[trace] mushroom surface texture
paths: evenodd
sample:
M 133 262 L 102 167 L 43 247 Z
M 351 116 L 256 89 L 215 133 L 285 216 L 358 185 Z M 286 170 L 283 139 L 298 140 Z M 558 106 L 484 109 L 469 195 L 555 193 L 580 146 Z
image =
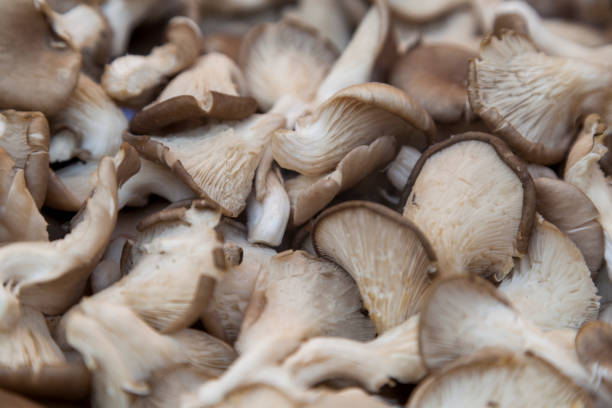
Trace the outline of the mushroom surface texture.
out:
M 439 262 L 438 269 L 441 276 L 471 273 L 487 276 L 492 275 L 500 282 L 514 267 L 514 258 L 523 256 L 527 249 L 535 215 L 535 189 L 524 162 L 514 155 L 500 139 L 484 133 L 468 132 L 432 146 L 422 155 L 413 170 L 403 192 L 403 215 L 417 225 L 432 244 Z

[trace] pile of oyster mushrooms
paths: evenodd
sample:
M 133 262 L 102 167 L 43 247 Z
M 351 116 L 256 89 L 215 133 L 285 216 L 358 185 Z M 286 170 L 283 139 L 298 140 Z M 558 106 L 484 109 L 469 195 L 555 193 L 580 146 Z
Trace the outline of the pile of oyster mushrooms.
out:
M 606 0 L 370 0 L 6 0 L 0 6 L 0 407 L 267 407 L 278 408 L 369 407 L 612 407 L 612 180 L 611 136 L 612 112 L 612 3 Z

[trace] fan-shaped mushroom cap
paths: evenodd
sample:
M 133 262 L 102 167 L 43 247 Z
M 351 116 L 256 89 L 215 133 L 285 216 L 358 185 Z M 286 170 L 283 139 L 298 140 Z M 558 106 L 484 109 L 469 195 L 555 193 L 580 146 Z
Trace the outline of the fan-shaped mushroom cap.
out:
M 8 108 L 27 111 L 40 111 L 46 114 L 53 114 L 65 105 L 76 84 L 81 64 L 81 55 L 75 49 L 66 33 L 55 22 L 49 13 L 44 0 L 17 0 L 2 3 L 0 9 L 0 53 L 2 57 L 0 64 L 0 71 L 5 73 L 0 83 L 0 109 Z
M 469 119 L 471 115 L 467 93 L 467 82 L 469 59 L 477 56 L 471 51 L 451 44 L 439 44 L 435 45 L 420 45 L 410 50 L 395 63 L 390 79 L 391 84 L 405 91 L 418 101 L 435 121 L 451 123 Z
M 575 343 L 578 356 L 583 365 L 593 374 L 597 382 L 601 382 L 604 387 L 612 390 L 612 357 L 611 353 L 612 347 L 612 325 L 606 322 L 600 321 L 587 322 L 587 323 L 581 327 L 576 337 Z
M 260 162 L 272 131 L 276 130 L 284 124 L 284 120 L 280 115 L 266 114 L 264 115 L 255 115 L 248 119 L 240 122 L 226 123 L 221 122 L 190 130 L 163 136 L 146 136 L 126 135 L 126 139 L 146 158 L 159 163 L 169 168 L 187 185 L 200 195 L 218 204 L 224 213 L 235 217 L 244 209 L 248 195 L 251 190 L 255 171 Z
M 331 202 L 336 195 L 354 186 L 371 173 L 385 166 L 393 157 L 397 149 L 397 144 L 393 136 L 384 136 L 375 140 L 371 144 L 357 147 L 347 154 L 338 164 L 335 170 L 327 175 L 315 177 L 300 175 L 286 181 L 285 185 L 291 204 L 292 225 L 302 225 Z
M 544 329 L 577 329 L 585 322 L 596 318 L 599 310 L 599 298 L 589 270 L 579 250 L 564 233 L 538 215 L 530 241 L 527 255 L 521 259 L 514 269 L 511 275 L 502 281 L 498 290 L 509 297 L 519 312 Z
M 535 190 L 525 164 L 511 152 L 501 140 L 488 134 L 473 132 L 468 132 L 432 146 L 423 154 L 413 169 L 403 193 L 404 215 L 418 226 L 433 245 L 439 261 L 439 272 L 444 276 L 455 274 L 475 273 L 485 275 L 494 275 L 499 281 L 513 268 L 513 258 L 526 253 L 535 213 Z
M 568 149 L 573 137 L 572 127 L 580 105 L 586 97 L 612 84 L 612 75 L 608 68 L 579 59 L 553 57 L 538 53 L 534 46 L 525 36 L 510 31 L 502 33 L 500 38 L 489 36 L 482 42 L 480 58 L 471 62 L 469 76 L 469 98 L 472 108 L 494 132 L 503 138 L 521 157 L 536 163 L 549 164 L 561 161 Z
M 72 221 L 74 225 L 70 233 L 60 240 L 49 242 L 17 242 L 0 248 L 0 281 L 4 287 L 17 297 L 22 304 L 28 305 L 48 314 L 61 314 L 81 297 L 89 275 L 102 255 L 110 239 L 117 217 L 117 191 L 118 185 L 133 174 L 138 169 L 133 167 L 132 156 L 136 152 L 126 144 L 114 158 L 105 157 L 100 163 L 96 175 L 96 187 L 82 209 Z
M 67 160 L 77 155 L 84 159 L 100 159 L 106 155 L 113 155 L 118 151 L 122 141 L 122 134 L 127 127 L 127 120 L 124 115 L 99 85 L 84 74 L 80 74 L 75 92 L 70 96 L 67 106 L 51 118 L 51 127 L 53 135 L 62 132 L 69 132 L 76 140 L 77 151 L 67 151 L 63 150 L 64 142 L 61 138 L 62 148 L 55 147 L 55 137 L 51 137 L 50 148 L 50 158 L 52 162 Z
M 377 328 L 377 332 L 381 334 L 401 323 L 419 310 L 422 298 L 430 282 L 429 273 L 436 270 L 436 257 L 428 241 L 418 228 L 399 214 L 381 205 L 365 202 L 353 201 L 337 205 L 325 211 L 315 220 L 312 230 L 313 245 L 318 255 L 330 258 L 349 272 L 358 285 L 364 304 Z
M 15 162 L 17 168 L 23 169 L 27 187 L 38 208 L 42 206 L 47 192 L 49 155 L 49 128 L 46 118 L 39 112 L 19 112 L 12 110 L 0 112 L 0 144 L 11 156 Z
M 380 136 L 396 136 L 403 142 L 408 142 L 421 150 L 435 134 L 434 122 L 415 100 L 401 90 L 382 83 L 366 83 L 352 86 L 341 90 L 310 114 L 304 116 L 297 120 L 294 130 L 279 130 L 275 132 L 272 141 L 272 150 L 274 158 L 281 167 L 297 171 L 308 176 L 317 176 L 333 170 L 343 157 L 356 147 L 371 143 Z
M 244 74 L 249 92 L 257 101 L 260 108 L 264 111 L 272 109 L 275 104 L 283 99 L 288 99 L 297 104 L 299 100 L 303 104 L 310 102 L 314 98 L 318 86 L 326 76 L 337 56 L 337 52 L 331 43 L 315 31 L 292 19 L 288 19 L 275 23 L 267 23 L 258 25 L 251 29 L 242 42 L 240 54 L 240 61 Z M 283 110 L 285 106 L 277 106 L 275 111 Z
M 15 163 L 11 156 L 0 146 L 0 243 L 7 243 L 15 241 L 48 241 L 47 223 L 38 210 L 35 202 L 26 186 L 24 171 L 16 168 Z
M 153 49 L 147 56 L 129 55 L 117 58 L 110 64 L 106 66 L 102 80 L 102 85 L 105 91 L 114 99 L 130 106 L 141 106 L 151 101 L 155 95 L 154 94 L 167 79 L 193 64 L 198 56 L 202 39 L 200 31 L 196 24 L 187 17 L 174 17 L 169 22 L 166 31 L 166 43 Z
M 593 273 L 597 272 L 602 264 L 605 246 L 603 229 L 598 221 L 599 213 L 597 209 L 586 195 L 572 184 L 556 179 L 542 177 L 534 180 L 536 192 L 536 208 L 539 213 L 568 236 L 580 251 L 589 268 Z
M 411 395 L 407 408 L 478 406 L 502 408 L 536 406 L 548 406 L 573 408 L 582 407 L 591 407 L 591 401 L 584 391 L 549 363 L 534 355 L 527 353 L 511 353 L 499 350 L 491 350 L 461 359 L 447 366 L 422 382 Z
M 145 107 L 132 118 L 130 129 L 133 133 L 142 134 L 157 132 L 174 123 L 203 118 L 212 118 L 230 120 L 236 120 L 246 118 L 256 111 L 255 99 L 245 96 L 246 88 L 245 81 L 239 67 L 227 56 L 217 53 L 211 53 L 200 57 L 196 62 L 193 67 L 176 76 L 164 89 L 155 101 Z
M 283 369 L 287 370 L 296 382 L 305 387 L 313 386 L 326 380 L 337 379 L 348 379 L 356 381 L 372 392 L 378 391 L 384 385 L 393 385 L 395 380 L 406 384 L 420 380 L 427 372 L 422 362 L 418 349 L 418 315 L 414 315 L 403 323 L 387 331 L 373 340 L 365 343 L 347 339 L 320 337 L 313 338 L 304 343 L 297 351 L 286 359 L 283 364 Z
M 221 217 L 220 212 L 204 201 L 196 200 L 188 207 L 167 209 L 148 217 L 139 224 L 140 236 L 123 252 L 121 269 L 128 273 L 119 281 L 92 297 L 98 301 L 122 304 L 129 307 L 150 325 L 163 332 L 172 332 L 188 326 L 194 322 L 205 307 L 212 293 L 216 279 L 220 278 L 226 268 L 223 250 L 223 243 L 214 230 Z

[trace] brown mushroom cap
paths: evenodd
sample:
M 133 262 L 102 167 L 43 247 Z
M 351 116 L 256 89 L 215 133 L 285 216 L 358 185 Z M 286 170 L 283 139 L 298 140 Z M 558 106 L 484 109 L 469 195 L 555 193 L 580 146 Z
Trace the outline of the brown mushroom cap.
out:
M 397 138 L 420 149 L 424 148 L 435 134 L 435 125 L 432 119 L 414 99 L 404 92 L 392 86 L 380 83 L 366 83 L 348 87 L 335 94 L 311 114 L 306 115 L 297 120 L 294 130 L 279 130 L 275 132 L 272 141 L 272 150 L 274 158 L 281 167 L 297 171 L 307 176 L 317 176 L 333 170 L 338 163 L 355 147 L 371 143 L 380 136 L 389 135 Z
M 5 73 L 0 83 L 0 109 L 8 108 L 27 111 L 40 111 L 46 114 L 53 114 L 63 107 L 76 85 L 81 63 L 80 53 L 75 50 L 65 33 L 57 29 L 44 1 L 17 0 L 3 3 L 0 7 L 0 53 L 2 57 L 0 61 L 0 70 Z M 29 27 L 24 32 L 23 27 Z
M 513 257 L 526 253 L 535 215 L 535 189 L 524 162 L 514 155 L 500 139 L 484 133 L 467 132 L 431 146 L 421 157 L 414 167 L 402 195 L 403 214 L 420 228 L 434 246 L 439 262 L 439 272 L 444 275 L 472 273 L 495 276 L 500 281 L 514 267 Z
M 604 386 L 612 390 L 612 325 L 602 321 L 592 321 L 584 324 L 579 331 L 575 339 L 576 351 L 580 360 L 592 373 L 597 379 L 603 381 Z
M 603 261 L 605 244 L 603 230 L 598 220 L 599 212 L 592 202 L 583 192 L 573 185 L 563 181 L 550 178 L 541 177 L 534 180 L 534 184 L 536 191 L 536 210 L 566 234 L 580 250 L 590 270 L 594 273 L 598 271 Z
M 415 225 L 397 213 L 381 205 L 367 202 L 353 201 L 340 204 L 326 210 L 316 219 L 312 228 L 313 244 L 317 254 L 331 259 L 349 272 L 358 285 L 366 309 L 377 327 L 377 332 L 381 334 L 401 323 L 419 310 L 422 299 L 430 282 L 429 272 L 434 272 L 436 267 L 436 257 L 427 239 Z
M 417 100 L 435 121 L 451 123 L 470 118 L 471 114 L 467 93 L 467 82 L 469 63 L 469 59 L 476 56 L 472 51 L 448 44 L 438 44 L 436 45 L 420 45 L 410 50 L 395 63 L 390 79 L 391 84 L 405 91 Z
M 427 408 L 455 406 L 494 407 L 498 408 L 548 406 L 574 408 L 591 406 L 591 402 L 587 393 L 545 360 L 529 353 L 513 353 L 500 350 L 492 350 L 463 358 L 447 366 L 422 382 L 411 395 L 407 408 Z
M 157 99 L 135 115 L 130 123 L 130 131 L 139 134 L 144 134 L 157 132 L 173 124 L 203 118 L 211 118 L 229 120 L 236 120 L 245 118 L 254 113 L 257 107 L 254 99 L 246 96 L 245 84 L 240 69 L 230 58 L 222 54 L 212 53 L 200 57 L 192 68 L 183 72 L 173 79 L 160 94 Z
M 19 112 L 12 110 L 0 112 L 0 144 L 13 158 L 17 167 L 23 169 L 28 189 L 39 208 L 43 205 L 47 191 L 49 156 L 49 128 L 46 118 L 39 112 Z
M 13 393 L 5 390 L 0 389 L 0 403 L 4 406 L 16 408 L 43 408 L 43 406 L 33 402 L 25 398 L 18 394 Z

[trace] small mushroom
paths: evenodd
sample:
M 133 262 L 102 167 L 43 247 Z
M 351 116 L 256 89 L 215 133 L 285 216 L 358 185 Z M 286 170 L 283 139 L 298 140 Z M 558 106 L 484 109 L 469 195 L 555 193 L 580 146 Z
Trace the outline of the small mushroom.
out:
M 426 407 L 461 406 L 506 407 L 548 406 L 573 408 L 591 406 L 589 395 L 548 362 L 531 353 L 511 353 L 499 350 L 491 350 L 466 357 L 446 366 L 422 382 L 413 392 L 407 405 L 408 408 Z
M 487 276 L 492 275 L 499 281 L 508 274 L 514 265 L 513 257 L 520 257 L 526 252 L 535 214 L 535 190 L 525 164 L 509 150 L 500 139 L 484 133 L 468 132 L 432 146 L 423 154 L 415 166 L 403 192 L 403 214 L 421 229 L 433 246 L 439 261 L 439 271 L 442 276 L 471 273 Z
M 200 195 L 218 204 L 224 214 L 235 217 L 239 215 L 246 205 L 246 201 L 251 189 L 256 170 L 262 158 L 271 133 L 283 125 L 284 120 L 279 114 L 255 115 L 241 122 L 220 122 L 185 131 L 162 136 L 138 136 L 129 134 L 124 137 L 146 158 L 161 164 L 172 170 L 185 184 Z
M 354 201 L 343 203 L 325 210 L 315 221 L 312 230 L 313 245 L 318 255 L 331 259 L 349 272 L 357 284 L 363 299 L 364 305 L 377 328 L 377 332 L 381 334 L 403 322 L 418 311 L 425 292 L 430 283 L 429 273 L 436 271 L 436 257 L 427 239 L 415 225 L 397 213 L 381 205 L 365 202 Z
M 0 244 L 18 241 L 48 241 L 47 223 L 38 210 L 35 202 L 27 188 L 23 170 L 17 168 L 11 156 L 0 146 Z
M 256 111 L 255 99 L 245 96 L 246 87 L 242 73 L 237 65 L 228 57 L 223 54 L 213 53 L 199 57 L 193 67 L 179 74 L 167 85 L 155 101 L 145 107 L 133 117 L 130 123 L 130 131 L 137 134 L 144 134 L 157 132 L 173 124 L 203 118 L 211 118 L 229 120 L 239 120 L 249 116 Z
M 536 210 L 568 236 L 580 251 L 591 272 L 595 273 L 599 270 L 603 260 L 605 246 L 603 229 L 599 223 L 599 212 L 592 202 L 583 192 L 573 185 L 564 181 L 547 177 L 533 179 L 536 192 Z
M 312 113 L 301 117 L 296 122 L 294 130 L 279 130 L 274 133 L 272 140 L 272 152 L 275 160 L 281 167 L 296 171 L 307 176 L 317 176 L 333 170 L 343 158 L 355 147 L 371 143 L 379 137 L 388 135 L 395 136 L 403 142 L 421 149 L 425 147 L 435 134 L 434 122 L 415 100 L 401 90 L 382 83 L 369 83 L 351 86 L 338 92 Z
M 577 329 L 585 322 L 596 318 L 599 310 L 599 298 L 596 294 L 597 290 L 591 278 L 591 274 L 579 250 L 564 233 L 538 215 L 530 241 L 527 255 L 519 261 L 510 275 L 500 283 L 498 290 L 510 298 L 518 311 L 543 329 Z
M 548 56 L 538 52 L 530 40 L 523 35 L 508 31 L 502 33 L 500 38 L 492 36 L 486 37 L 481 46 L 480 58 L 471 62 L 469 74 L 469 98 L 473 111 L 498 135 L 503 138 L 516 153 L 525 159 L 538 164 L 552 164 L 561 161 L 565 155 L 574 136 L 572 127 L 581 103 L 589 96 L 609 86 L 612 80 L 608 67 L 585 60 Z
M 0 52 L 3 56 L 0 69 L 5 74 L 0 84 L 0 109 L 13 109 L 27 111 L 40 111 L 46 115 L 54 114 L 66 104 L 76 85 L 81 65 L 81 55 L 72 44 L 67 33 L 56 24 L 44 0 L 16 0 L 2 3 L 0 7 Z
M 110 64 L 106 66 L 102 80 L 102 86 L 109 96 L 124 105 L 139 107 L 148 103 L 154 98 L 155 94 L 168 78 L 191 66 L 197 60 L 202 39 L 200 31 L 196 24 L 187 17 L 174 17 L 168 24 L 166 31 L 166 43 L 153 49 L 147 56 L 128 55 L 117 58 Z
M 42 206 L 47 193 L 49 154 L 49 128 L 46 118 L 39 112 L 19 112 L 12 110 L 0 112 L 0 144 L 13 159 L 17 168 L 23 169 L 27 187 L 38 208 Z

